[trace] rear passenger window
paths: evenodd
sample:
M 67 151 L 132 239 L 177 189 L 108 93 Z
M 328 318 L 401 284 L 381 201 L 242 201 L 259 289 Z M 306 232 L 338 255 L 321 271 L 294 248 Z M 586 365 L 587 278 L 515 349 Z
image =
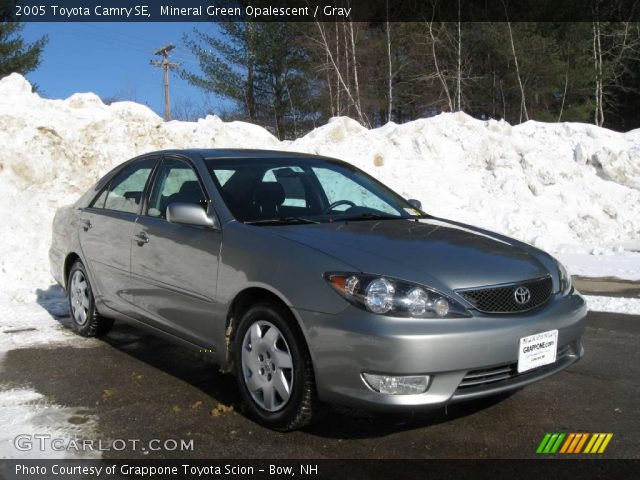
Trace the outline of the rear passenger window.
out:
M 198 177 L 194 170 L 186 163 L 182 161 L 174 159 L 164 161 L 160 172 L 155 181 L 150 199 L 147 215 L 154 217 L 166 218 L 166 210 L 168 205 L 172 203 L 190 203 L 199 205 L 206 209 L 207 204 L 205 196 L 199 182 Z
M 142 199 L 146 183 L 155 164 L 155 159 L 145 159 L 137 161 L 126 167 L 115 176 L 110 183 L 108 189 L 106 189 L 98 196 L 94 202 L 93 207 L 130 213 L 137 213 Z

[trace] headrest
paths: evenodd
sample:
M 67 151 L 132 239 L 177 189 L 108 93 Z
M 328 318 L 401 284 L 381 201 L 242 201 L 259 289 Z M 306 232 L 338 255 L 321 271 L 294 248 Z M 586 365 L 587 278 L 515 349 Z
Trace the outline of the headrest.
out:
M 179 191 L 179 193 L 183 194 L 190 193 L 201 193 L 201 189 L 199 185 L 198 181 L 187 181 L 182 184 L 182 185 Z
M 279 206 L 283 204 L 285 199 L 285 193 L 281 184 L 276 182 L 267 182 L 259 185 L 254 191 L 253 198 L 256 203 L 261 205 L 270 204 Z

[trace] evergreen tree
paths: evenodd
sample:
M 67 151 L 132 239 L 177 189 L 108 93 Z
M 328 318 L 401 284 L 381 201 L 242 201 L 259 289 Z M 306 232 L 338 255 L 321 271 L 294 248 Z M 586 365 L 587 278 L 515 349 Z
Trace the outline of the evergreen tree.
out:
M 297 26 L 291 23 L 226 22 L 218 25 L 221 35 L 212 35 L 196 29 L 193 37 L 185 37 L 185 43 L 199 61 L 200 72 L 181 71 L 183 78 L 206 91 L 233 102 L 241 117 L 270 128 L 281 139 L 295 136 L 307 130 L 306 125 L 313 122 L 318 106 L 306 51 Z
M 19 73 L 23 75 L 36 69 L 40 63 L 43 50 L 48 40 L 47 35 L 30 44 L 25 43 L 21 35 L 24 25 L 14 20 L 16 0 L 3 0 L 0 6 L 0 78 L 14 72 Z

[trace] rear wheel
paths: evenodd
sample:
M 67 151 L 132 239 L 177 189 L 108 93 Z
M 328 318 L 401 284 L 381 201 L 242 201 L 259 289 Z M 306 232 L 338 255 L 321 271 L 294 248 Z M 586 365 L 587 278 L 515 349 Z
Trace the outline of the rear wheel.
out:
M 95 306 L 95 301 L 90 282 L 85 268 L 82 262 L 79 260 L 75 262 L 70 271 L 67 286 L 67 291 L 73 331 L 83 336 L 88 337 L 100 336 L 108 332 L 111 328 L 114 320 L 101 317 L 98 313 Z
M 296 327 L 289 322 L 291 315 L 284 307 L 275 304 L 261 303 L 250 308 L 241 318 L 235 338 L 235 358 L 236 374 L 241 396 L 250 416 L 262 424 L 276 430 L 287 431 L 302 428 L 310 423 L 317 408 L 317 402 L 312 364 L 304 339 Z

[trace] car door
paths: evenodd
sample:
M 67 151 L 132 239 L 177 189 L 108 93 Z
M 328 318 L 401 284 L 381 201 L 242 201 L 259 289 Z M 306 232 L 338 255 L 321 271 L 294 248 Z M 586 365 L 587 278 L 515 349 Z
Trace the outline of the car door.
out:
M 181 158 L 165 158 L 155 177 L 144 213 L 136 222 L 131 252 L 132 291 L 138 319 L 199 345 L 211 345 L 217 325 L 215 319 L 219 317 L 215 303 L 220 248 L 222 239 L 222 231 L 212 228 L 171 223 L 166 220 L 167 206 L 172 203 L 194 203 L 207 210 L 210 203 L 198 175 L 190 162 Z
M 126 314 L 131 310 L 129 291 L 131 240 L 136 219 L 141 205 L 145 187 L 158 160 L 152 156 L 129 162 L 116 174 L 89 206 L 80 213 L 79 235 L 80 245 L 94 284 L 94 291 L 98 305 L 103 304 L 110 308 Z

